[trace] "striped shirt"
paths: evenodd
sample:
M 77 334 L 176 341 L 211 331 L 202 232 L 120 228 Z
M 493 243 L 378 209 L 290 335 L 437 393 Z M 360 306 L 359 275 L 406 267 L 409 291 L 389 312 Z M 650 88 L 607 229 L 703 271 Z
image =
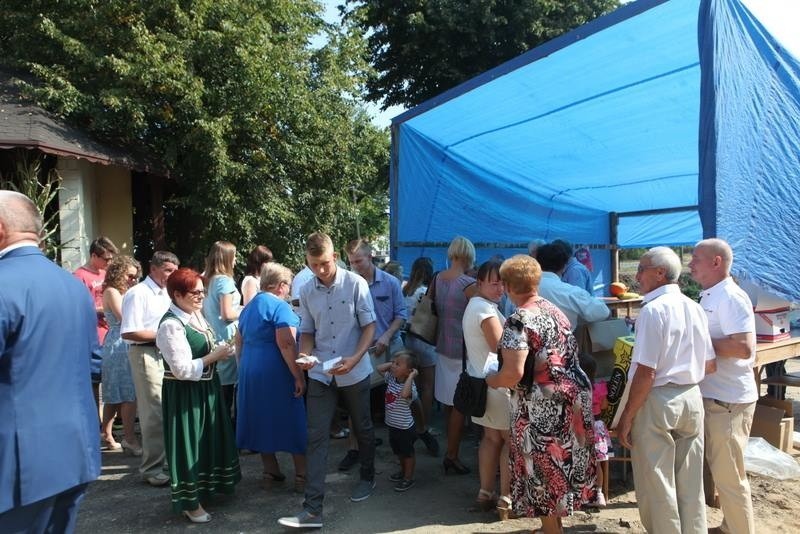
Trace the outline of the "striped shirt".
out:
M 384 376 L 386 381 L 385 404 L 385 422 L 387 426 L 403 430 L 410 428 L 414 425 L 414 420 L 411 412 L 410 405 L 417 397 L 416 385 L 412 383 L 411 399 L 402 398 L 401 394 L 405 384 L 398 381 L 390 371 L 387 371 Z

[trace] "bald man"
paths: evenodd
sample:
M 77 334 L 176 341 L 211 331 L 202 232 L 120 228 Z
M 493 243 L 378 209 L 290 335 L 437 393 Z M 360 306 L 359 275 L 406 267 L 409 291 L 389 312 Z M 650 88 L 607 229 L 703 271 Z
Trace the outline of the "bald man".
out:
M 38 247 L 43 219 L 32 201 L 24 195 L 10 191 L 0 191 L 0 338 L 0 532 L 74 532 L 78 507 L 89 482 L 97 478 L 100 471 L 99 431 L 90 378 L 90 358 L 98 343 L 94 303 L 80 281 L 45 257 Z
M 716 486 L 723 515 L 723 524 L 708 531 L 746 534 L 755 532 L 750 486 L 745 469 L 743 454 L 748 441 L 758 394 L 753 371 L 756 344 L 753 306 L 748 296 L 729 276 L 734 254 L 729 244 L 720 239 L 707 239 L 696 243 L 689 266 L 693 278 L 702 287 L 700 303 L 708 318 L 709 331 L 717 361 L 717 373 L 707 375 L 700 384 L 704 407 L 705 460 L 704 467 L 706 502 L 713 500 L 713 491 Z

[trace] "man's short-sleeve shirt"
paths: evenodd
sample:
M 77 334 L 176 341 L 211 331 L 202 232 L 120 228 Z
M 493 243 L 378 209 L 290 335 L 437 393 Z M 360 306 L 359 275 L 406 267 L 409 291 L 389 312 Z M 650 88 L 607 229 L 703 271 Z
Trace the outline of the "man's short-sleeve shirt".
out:
M 755 332 L 755 322 L 752 304 L 748 295 L 729 277 L 701 293 L 701 305 L 708 319 L 710 335 L 712 339 L 723 338 L 733 334 Z M 716 372 L 705 377 L 701 384 L 701 390 L 704 397 L 730 403 L 747 403 L 754 402 L 759 398 L 752 369 L 755 359 L 755 350 L 748 359 L 730 357 L 718 357 L 716 363 Z
M 643 300 L 643 306 L 636 321 L 632 361 L 628 376 L 631 381 L 639 364 L 655 369 L 654 388 L 669 383 L 684 385 L 698 384 L 703 378 L 705 373 L 705 362 L 715 358 L 708 331 L 707 319 L 701 306 L 683 295 L 676 284 L 668 284 L 655 289 L 646 294 Z
M 330 287 L 326 287 L 315 277 L 300 288 L 300 310 L 301 322 L 299 330 L 301 334 L 314 334 L 314 354 L 322 363 L 337 357 L 348 357 L 353 355 L 360 339 L 362 328 L 376 321 L 372 299 L 366 279 L 338 266 L 334 281 Z M 372 366 L 369 358 L 366 354 L 348 374 L 335 376 L 337 385 L 346 386 L 355 384 L 372 374 Z M 309 370 L 309 377 L 329 385 L 333 377 L 323 371 L 322 364 L 318 364 Z
M 149 276 L 134 286 L 125 293 L 122 303 L 121 334 L 140 331 L 157 331 L 161 319 L 169 308 L 171 302 L 166 289 L 159 287 Z M 129 341 L 125 341 L 129 343 L 136 343 Z

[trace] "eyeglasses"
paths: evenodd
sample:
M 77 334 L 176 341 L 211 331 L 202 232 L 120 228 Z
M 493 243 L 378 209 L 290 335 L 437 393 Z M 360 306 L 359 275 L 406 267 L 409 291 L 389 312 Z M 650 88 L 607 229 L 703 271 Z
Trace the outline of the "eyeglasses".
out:
M 206 291 L 204 290 L 192 290 L 187 292 L 187 294 L 197 297 L 199 296 L 201 297 L 205 297 L 206 295 Z
M 128 281 L 129 280 L 137 280 L 138 278 L 138 274 L 136 273 L 132 274 L 127 274 Z
M 659 268 L 658 266 L 647 265 L 647 266 L 640 264 L 639 264 L 637 268 L 637 273 L 640 274 L 644 272 L 644 271 L 648 269 Z

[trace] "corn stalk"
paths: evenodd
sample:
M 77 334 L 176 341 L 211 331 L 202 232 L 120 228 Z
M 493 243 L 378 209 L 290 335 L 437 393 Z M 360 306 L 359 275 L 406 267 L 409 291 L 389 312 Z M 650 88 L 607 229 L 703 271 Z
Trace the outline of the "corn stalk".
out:
M 53 205 L 61 188 L 62 179 L 55 168 L 46 173 L 42 173 L 42 155 L 28 150 L 18 150 L 16 156 L 15 171 L 10 178 L 0 175 L 0 189 L 14 190 L 23 194 L 30 198 L 34 203 L 43 217 L 43 226 L 40 244 L 46 255 L 55 261 L 59 260 L 60 253 L 62 246 L 59 239 L 59 214 L 58 205 Z

